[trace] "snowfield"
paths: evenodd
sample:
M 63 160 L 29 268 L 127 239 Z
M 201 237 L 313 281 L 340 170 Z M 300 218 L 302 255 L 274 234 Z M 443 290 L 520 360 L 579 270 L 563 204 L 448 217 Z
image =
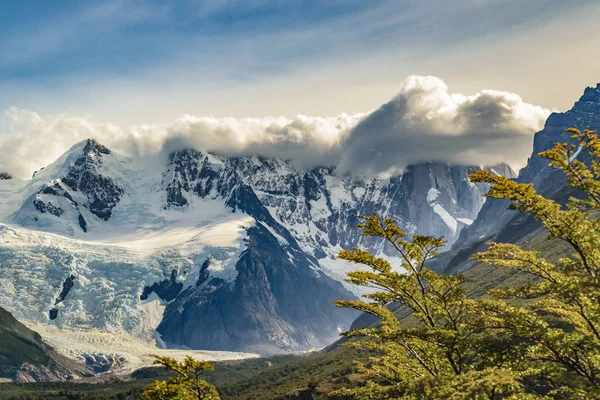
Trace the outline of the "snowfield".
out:
M 175 269 L 186 287 L 196 282 L 200 265 L 210 257 L 219 266 L 211 270 L 212 274 L 227 280 L 235 279 L 234 265 L 244 248 L 241 242 L 245 234 L 245 228 L 254 222 L 246 215 L 237 213 L 202 228 L 177 228 L 167 229 L 163 232 L 153 232 L 131 241 L 117 240 L 113 243 L 87 242 L 56 235 L 0 224 L 0 302 L 20 320 L 44 323 L 72 329 L 102 329 L 114 332 L 124 331 L 149 340 L 162 318 L 160 298 L 150 302 L 139 300 L 144 287 L 168 278 Z M 76 276 L 73 286 L 68 293 L 69 301 L 57 305 L 61 317 L 52 322 L 48 315 L 61 291 L 63 283 L 70 274 Z
M 169 350 L 157 348 L 155 329 L 161 321 L 166 303 L 153 293 L 145 300 L 139 300 L 144 287 L 168 278 L 173 270 L 178 271 L 178 280 L 183 281 L 185 287 L 196 283 L 200 265 L 209 257 L 212 261 L 209 268 L 211 275 L 230 281 L 234 280 L 237 273 L 234 266 L 244 248 L 242 244 L 246 228 L 254 224 L 254 219 L 242 213 L 231 213 L 225 217 L 198 227 L 182 226 L 142 232 L 137 236 L 128 233 L 117 238 L 98 239 L 88 242 L 53 234 L 0 224 L 0 305 L 41 334 L 43 338 L 62 353 L 72 358 L 83 359 L 84 354 L 109 355 L 125 360 L 110 372 L 127 373 L 139 368 L 153 364 L 151 354 L 167 355 L 178 358 L 188 355 L 207 360 L 225 360 L 255 357 L 253 354 L 224 352 Z M 77 276 L 68 294 L 68 300 L 55 305 L 66 277 L 72 275 Z M 49 315 L 51 308 L 56 308 L 60 317 L 52 321 Z

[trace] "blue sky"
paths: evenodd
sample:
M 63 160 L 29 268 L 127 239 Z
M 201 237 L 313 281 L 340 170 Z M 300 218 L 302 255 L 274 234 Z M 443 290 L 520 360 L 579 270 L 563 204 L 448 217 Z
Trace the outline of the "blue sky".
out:
M 310 30 L 328 21 L 366 12 L 366 2 L 356 1 L 323 3 L 318 1 L 291 2 L 284 1 L 176 1 L 171 3 L 162 1 L 116 0 L 97 2 L 69 0 L 54 1 L 38 1 L 10 2 L 3 9 L 0 33 L 4 39 L 0 47 L 3 56 L 0 60 L 2 76 L 16 81 L 23 80 L 45 83 L 73 74 L 106 76 L 133 74 L 151 65 L 164 64 L 175 58 L 183 59 L 186 52 L 197 52 L 197 58 L 214 46 L 225 45 L 232 40 L 293 31 Z
M 316 114 L 369 111 L 393 96 L 399 83 L 410 74 L 436 74 L 458 93 L 491 88 L 518 92 L 528 101 L 548 107 L 567 107 L 584 86 L 600 81 L 600 62 L 593 51 L 600 43 L 595 25 L 600 18 L 598 1 L 526 0 L 369 0 L 292 1 L 280 0 L 183 0 L 174 2 L 143 0 L 77 1 L 77 0 L 0 1 L 0 109 L 15 106 L 44 113 L 90 113 L 121 124 L 160 122 L 188 112 L 196 115 L 245 116 Z

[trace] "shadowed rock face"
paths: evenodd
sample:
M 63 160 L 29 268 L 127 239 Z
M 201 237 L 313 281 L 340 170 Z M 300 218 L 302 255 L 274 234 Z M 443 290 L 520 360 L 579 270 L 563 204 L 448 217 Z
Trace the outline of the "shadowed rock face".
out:
M 327 344 L 336 339 L 338 333 L 335 328 L 345 329 L 357 314 L 337 308 L 332 303 L 333 299 L 354 298 L 339 283 L 316 271 L 304 254 L 295 246 L 282 246 L 274 235 L 260 223 L 248 230 L 248 247 L 235 266 L 239 276 L 232 285 L 202 273 L 196 285 L 185 290 L 166 308 L 163 320 L 157 330 L 168 343 L 203 349 L 224 349 L 263 352 L 272 352 L 302 348 L 307 349 Z M 204 272 L 208 266 L 208 261 L 203 267 Z
M 9 180 L 13 178 L 12 175 L 6 172 L 0 172 L 0 180 Z
M 538 156 L 538 154 L 553 147 L 556 142 L 564 142 L 573 143 L 569 133 L 565 132 L 565 129 L 573 127 L 581 130 L 588 129 L 598 130 L 600 126 L 600 83 L 595 87 L 589 87 L 585 89 L 584 93 L 581 97 L 574 105 L 572 109 L 562 113 L 553 113 L 548 117 L 543 130 L 535 134 L 532 154 L 528 161 L 527 166 L 520 170 L 519 181 L 533 183 L 536 187 L 553 173 L 554 169 L 548 166 L 548 161 Z M 587 156 L 584 151 L 578 155 L 578 159 L 583 159 Z
M 151 293 L 155 293 L 161 299 L 168 302 L 176 298 L 181 291 L 183 287 L 183 283 L 177 281 L 177 270 L 173 270 L 170 278 L 153 284 L 145 287 L 140 297 L 141 300 L 147 300 Z

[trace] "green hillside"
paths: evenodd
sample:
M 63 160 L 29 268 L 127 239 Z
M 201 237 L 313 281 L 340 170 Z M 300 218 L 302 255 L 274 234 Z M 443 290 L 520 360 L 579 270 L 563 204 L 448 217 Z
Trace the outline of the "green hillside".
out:
M 35 365 L 46 365 L 52 363 L 49 347 L 43 343 L 41 336 L 28 328 L 18 321 L 6 310 L 0 308 L 0 377 L 12 379 L 23 364 L 28 363 Z
M 41 381 L 66 379 L 73 373 L 84 376 L 86 372 L 84 367 L 57 354 L 51 347 L 44 343 L 40 335 L 28 328 L 17 320 L 7 311 L 0 307 L 0 378 L 15 380 L 30 380 Z

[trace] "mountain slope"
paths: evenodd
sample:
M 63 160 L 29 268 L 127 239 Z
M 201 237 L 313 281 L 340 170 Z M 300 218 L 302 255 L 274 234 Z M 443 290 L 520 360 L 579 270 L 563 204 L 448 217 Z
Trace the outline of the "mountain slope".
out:
M 207 276 L 193 287 L 189 288 L 167 307 L 163 320 L 157 329 L 164 341 L 207 349 L 229 348 L 234 350 L 243 348 L 244 344 L 253 343 L 252 347 L 245 347 L 246 351 L 271 352 L 280 349 L 309 348 L 317 344 L 324 345 L 335 340 L 346 324 L 356 314 L 343 310 L 329 311 L 333 303 L 341 294 L 341 285 L 332 279 L 322 275 L 309 262 L 301 251 L 289 252 L 278 246 L 276 237 L 261 223 L 248 230 L 248 246 L 236 265 L 240 275 L 233 285 L 226 285 L 225 281 Z M 203 326 L 212 326 L 209 332 L 202 330 Z M 303 305 L 299 307 L 296 301 L 303 301 Z M 329 330 L 334 323 L 335 331 Z M 261 299 L 252 302 L 248 299 Z
M 55 353 L 53 349 L 43 342 L 42 337 L 19 322 L 6 310 L 0 307 L 0 377 L 22 382 L 31 381 L 42 381 L 65 380 L 74 374 L 85 372 L 85 368 L 67 360 Z

